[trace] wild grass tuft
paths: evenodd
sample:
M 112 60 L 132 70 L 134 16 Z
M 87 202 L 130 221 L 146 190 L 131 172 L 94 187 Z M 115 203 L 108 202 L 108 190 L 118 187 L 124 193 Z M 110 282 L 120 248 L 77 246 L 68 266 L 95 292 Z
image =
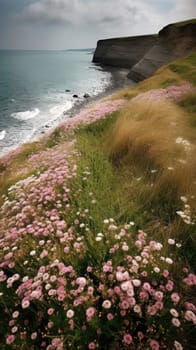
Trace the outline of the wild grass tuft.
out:
M 194 200 L 196 193 L 195 185 L 196 163 L 194 155 L 195 153 L 195 138 L 194 129 L 190 128 L 189 119 L 190 115 L 185 113 L 175 104 L 168 101 L 147 101 L 143 100 L 130 102 L 121 113 L 121 115 L 113 127 L 108 138 L 106 145 L 106 151 L 114 166 L 125 191 L 125 197 L 129 198 L 133 208 L 138 208 L 138 212 L 144 212 L 143 219 L 146 224 L 149 222 L 152 230 L 152 222 L 161 222 L 162 227 L 167 223 L 175 234 L 179 236 L 175 227 L 176 223 L 176 212 L 184 207 L 180 197 L 186 195 L 189 199 L 191 206 L 192 214 L 195 218 L 196 210 Z M 192 232 L 192 228 L 189 228 L 188 232 Z M 186 239 L 186 237 L 181 236 L 181 239 Z

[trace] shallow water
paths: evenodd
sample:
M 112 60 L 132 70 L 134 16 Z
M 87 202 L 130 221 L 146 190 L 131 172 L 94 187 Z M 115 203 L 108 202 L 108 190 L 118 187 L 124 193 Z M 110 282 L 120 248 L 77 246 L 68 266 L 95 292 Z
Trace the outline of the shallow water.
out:
M 46 127 L 53 127 L 69 116 L 69 112 L 73 105 L 84 100 L 84 94 L 87 93 L 92 97 L 97 95 L 104 91 L 111 83 L 111 73 L 105 71 L 95 65 L 91 62 L 93 53 L 91 49 L 86 50 L 62 51 L 0 51 L 0 156 L 20 144 L 33 139 L 37 132 Z M 78 95 L 78 99 L 73 97 L 74 94 Z

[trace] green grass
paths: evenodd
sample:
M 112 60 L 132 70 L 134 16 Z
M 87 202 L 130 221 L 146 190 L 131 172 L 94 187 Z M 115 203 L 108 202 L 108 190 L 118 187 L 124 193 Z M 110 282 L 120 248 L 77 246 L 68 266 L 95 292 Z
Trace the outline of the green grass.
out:
M 195 128 L 196 126 L 196 92 L 191 92 L 193 93 L 186 94 L 179 102 L 179 106 L 186 112 L 187 112 L 189 121 L 191 127 Z
M 184 59 L 180 59 L 174 63 L 169 64 L 169 68 L 175 73 L 176 73 L 183 79 L 188 81 L 194 85 L 195 87 L 196 83 L 196 52 L 193 53 Z
M 177 81 L 175 78 L 169 78 L 165 80 L 158 85 L 162 88 L 166 88 L 172 85 L 176 85 Z
M 192 18 L 192 19 L 179 22 L 174 23 L 175 26 L 180 27 L 184 26 L 188 24 L 196 24 L 196 18 Z

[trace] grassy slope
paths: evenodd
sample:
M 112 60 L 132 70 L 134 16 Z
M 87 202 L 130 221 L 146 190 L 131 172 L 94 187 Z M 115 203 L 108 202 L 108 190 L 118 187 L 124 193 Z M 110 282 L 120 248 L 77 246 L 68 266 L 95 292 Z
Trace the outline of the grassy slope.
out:
M 125 108 L 118 113 L 117 121 L 115 116 L 108 122 L 99 122 L 81 131 L 82 137 L 88 144 L 87 148 L 91 152 L 94 148 L 94 159 L 99 154 L 104 155 L 111 166 L 116 183 L 112 190 L 115 204 L 115 217 L 124 220 L 136 219 L 139 225 L 159 238 L 161 237 L 166 239 L 170 236 L 175 237 L 185 243 L 181 253 L 192 264 L 194 259 L 194 248 L 193 239 L 194 226 L 186 224 L 176 215 L 176 211 L 183 208 L 183 203 L 179 197 L 187 196 L 192 212 L 191 217 L 195 217 L 196 210 L 195 203 L 196 190 L 195 185 L 196 164 L 195 159 L 195 120 L 196 116 L 195 93 L 189 93 L 179 102 L 148 102 L 142 104 L 140 100 L 132 103 L 131 99 L 139 93 L 158 88 L 165 88 L 171 85 L 182 85 L 186 80 L 196 86 L 196 53 L 187 57 L 162 68 L 152 77 L 140 83 L 134 89 L 126 89 L 116 94 L 114 98 L 127 98 L 128 102 Z M 179 136 L 191 142 L 192 148 L 187 152 L 182 145 L 178 145 L 174 142 Z M 79 146 L 82 153 L 82 159 L 88 158 L 88 152 L 83 153 L 84 146 Z M 103 197 L 102 204 L 104 211 L 108 210 Z
M 192 226 L 185 225 L 176 216 L 176 211 L 183 207 L 179 196 L 188 195 L 190 204 L 194 207 L 195 184 L 194 176 L 196 167 L 194 163 L 194 146 L 188 156 L 182 147 L 175 144 L 175 139 L 180 136 L 191 141 L 195 146 L 195 93 L 188 94 L 178 103 L 170 102 L 142 104 L 138 102 L 131 104 L 131 99 L 140 93 L 157 88 L 164 88 L 174 84 L 182 85 L 186 80 L 196 86 L 196 55 L 195 53 L 184 59 L 181 59 L 160 69 L 154 76 L 138 84 L 134 88 L 122 90 L 111 98 L 126 98 L 128 102 L 126 107 L 107 121 L 98 122 L 80 130 L 77 136 L 79 149 L 82 153 L 81 162 L 96 162 L 98 158 L 104 156 L 104 162 L 109 165 L 113 180 L 116 185 L 111 188 L 98 188 L 98 193 L 110 193 L 115 211 L 113 215 L 118 218 L 131 219 L 136 216 L 138 221 L 145 230 L 148 226 L 153 233 L 152 227 L 160 226 L 159 231 L 165 235 L 165 227 L 169 228 L 167 235 L 172 235 L 180 234 L 180 239 L 185 239 L 188 243 L 193 231 Z M 1 204 L 3 196 L 11 185 L 29 175 L 36 174 L 38 166 L 29 162 L 29 156 L 51 148 L 60 143 L 66 145 L 67 137 L 57 128 L 49 137 L 41 139 L 42 141 L 24 145 L 21 151 L 6 162 L 1 161 L 0 166 L 1 173 L 0 184 Z M 100 205 L 105 216 L 111 216 L 110 210 L 112 206 L 104 202 L 104 198 L 100 198 Z M 188 255 L 192 258 L 193 252 L 188 251 Z M 180 159 L 185 160 L 186 164 L 179 162 Z M 169 171 L 170 166 L 175 171 Z M 96 170 L 100 171 L 98 164 Z M 154 168 L 157 172 L 151 172 Z M 184 231 L 184 235 L 179 233 Z M 98 211 L 97 216 L 101 215 Z
M 191 215 L 191 221 L 195 216 L 195 198 L 196 194 L 195 183 L 196 166 L 195 161 L 195 119 L 196 115 L 195 98 L 195 93 L 188 94 L 179 102 L 170 101 L 158 103 L 154 102 L 148 103 L 132 102 L 133 97 L 150 89 L 165 88 L 173 84 L 181 85 L 187 80 L 196 86 L 195 71 L 195 65 L 196 55 L 194 54 L 185 59 L 181 59 L 161 69 L 151 78 L 137 84 L 135 88 L 122 90 L 112 98 L 127 98 L 127 103 L 124 108 L 102 121 L 77 129 L 75 133 L 76 143 L 80 156 L 77 160 L 79 177 L 70 180 L 69 186 L 71 190 L 69 194 L 69 200 L 74 210 L 67 216 L 65 208 L 63 212 L 69 226 L 77 213 L 88 227 L 90 232 L 86 239 L 89 249 L 86 253 L 86 262 L 76 256 L 70 258 L 70 263 L 75 265 L 78 273 L 82 274 L 84 265 L 90 262 L 100 268 L 102 259 L 107 260 L 107 246 L 103 245 L 101 250 L 94 243 L 93 232 L 102 232 L 104 218 L 114 218 L 118 226 L 130 221 L 135 221 L 135 232 L 141 228 L 146 231 L 151 238 L 165 243 L 170 237 L 183 244 L 173 256 L 175 263 L 172 268 L 176 281 L 180 276 L 179 272 L 184 263 L 194 269 L 195 242 L 194 233 L 194 225 L 184 223 L 182 219 L 176 214 L 176 210 L 184 210 L 184 204 L 190 205 Z M 73 134 L 67 136 L 58 128 L 49 136 L 44 138 L 38 142 L 23 146 L 21 151 L 6 161 L 1 161 L 0 194 L 6 196 L 9 187 L 27 176 L 44 171 L 48 164 L 44 162 L 44 157 L 50 160 L 50 154 L 58 144 L 61 148 L 61 152 L 67 148 L 67 141 L 73 138 Z M 191 149 L 187 152 L 182 145 L 178 145 L 174 142 L 179 136 L 191 143 Z M 41 161 L 38 155 L 37 161 L 32 162 L 29 157 L 38 154 L 43 151 Z M 59 245 L 58 257 L 64 259 L 62 249 Z M 181 196 L 187 196 L 187 204 L 181 200 Z M 88 182 L 83 178 L 89 169 Z M 88 207 L 91 216 L 85 216 L 85 211 Z M 162 254 L 167 256 L 167 247 Z M 91 202 L 95 197 L 96 203 Z

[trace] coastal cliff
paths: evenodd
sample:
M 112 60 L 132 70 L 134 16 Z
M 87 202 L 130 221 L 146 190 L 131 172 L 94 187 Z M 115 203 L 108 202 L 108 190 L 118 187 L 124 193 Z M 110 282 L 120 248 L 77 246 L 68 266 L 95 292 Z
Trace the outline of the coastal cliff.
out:
M 157 41 L 157 35 L 144 35 L 146 36 L 141 36 L 118 38 L 102 40 L 98 40 L 97 47 L 94 54 L 93 62 L 116 67 L 126 68 L 130 68 L 140 60 L 147 52 Z
M 172 61 L 179 57 L 185 56 L 196 49 L 196 19 L 184 22 L 171 24 L 165 27 L 156 35 L 149 35 L 121 38 L 116 38 L 103 40 L 99 40 L 93 58 L 93 62 L 111 66 L 126 68 L 130 68 L 130 71 L 127 77 L 135 81 L 140 81 L 152 75 L 159 67 Z

